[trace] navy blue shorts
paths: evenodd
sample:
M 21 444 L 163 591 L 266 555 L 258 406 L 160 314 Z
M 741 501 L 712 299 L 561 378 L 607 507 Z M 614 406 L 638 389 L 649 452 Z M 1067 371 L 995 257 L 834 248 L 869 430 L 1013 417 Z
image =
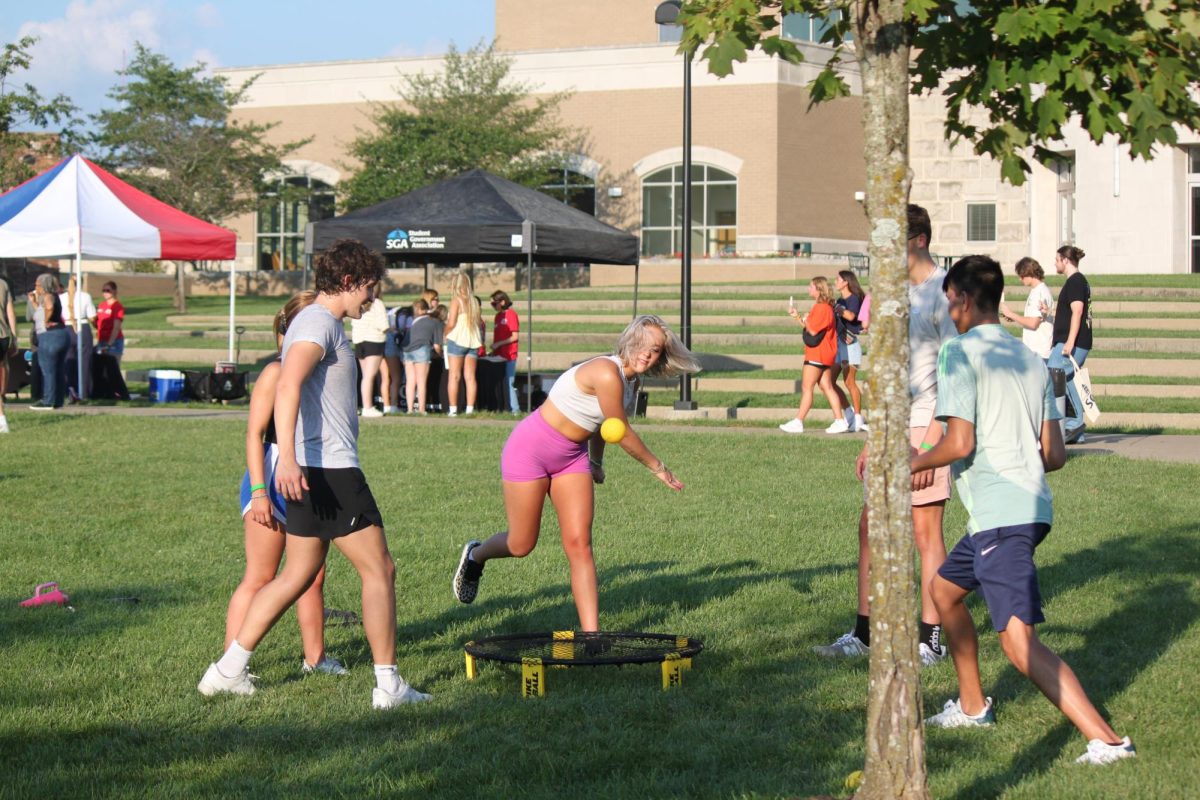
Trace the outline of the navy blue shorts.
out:
M 1034 550 L 1051 530 L 1046 523 L 1031 523 L 987 530 L 963 537 L 948 555 L 938 572 L 941 577 L 967 591 L 980 591 L 987 605 L 996 632 L 1004 632 L 1011 617 L 1015 617 L 1029 626 L 1044 622 L 1036 569 L 1033 559 Z

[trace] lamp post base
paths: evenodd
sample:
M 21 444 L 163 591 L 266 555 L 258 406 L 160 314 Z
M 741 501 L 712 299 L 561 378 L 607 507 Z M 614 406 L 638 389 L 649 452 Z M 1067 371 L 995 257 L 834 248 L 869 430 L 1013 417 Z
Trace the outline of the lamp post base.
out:
M 675 400 L 673 406 L 674 410 L 681 411 L 693 411 L 698 409 L 698 406 L 696 402 L 692 400 Z

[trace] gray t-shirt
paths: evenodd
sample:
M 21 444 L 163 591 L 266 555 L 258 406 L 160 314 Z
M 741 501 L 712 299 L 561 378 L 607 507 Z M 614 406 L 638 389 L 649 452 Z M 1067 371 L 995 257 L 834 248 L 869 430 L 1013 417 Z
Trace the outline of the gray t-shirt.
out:
M 5 280 L 0 279 L 0 338 L 8 338 L 12 336 L 12 332 L 9 327 L 8 320 L 7 308 L 11 298 L 9 286 Z M 0 352 L 0 358 L 4 358 L 6 354 Z
M 284 339 L 282 354 L 285 365 L 290 346 L 296 342 L 312 342 L 321 347 L 323 356 L 301 388 L 295 439 L 297 461 L 301 466 L 325 468 L 359 468 L 357 452 L 358 418 L 355 392 L 357 375 L 352 348 L 346 337 L 343 323 L 335 318 L 324 306 L 314 303 L 301 311 L 293 320 Z
M 411 353 L 416 352 L 422 348 L 429 348 L 436 344 L 440 344 L 438 327 L 440 323 L 434 317 L 422 316 L 414 319 L 408 333 L 408 339 L 403 351 Z
M 969 514 L 968 532 L 972 534 L 1001 527 L 1034 523 L 1052 524 L 1052 495 L 1044 473 L 1040 443 L 1043 422 L 1060 419 L 1045 363 L 998 324 L 983 324 L 975 327 L 941 347 L 938 371 L 937 419 L 946 420 L 952 416 L 973 423 L 975 430 L 975 447 L 972 455 L 952 465 L 958 494 Z
M 922 283 L 909 286 L 910 313 L 909 320 L 909 337 L 910 351 L 909 374 L 911 404 L 909 428 L 926 428 L 933 418 L 938 396 L 938 353 L 943 344 L 959 335 L 949 315 L 948 303 L 941 287 L 947 271 L 937 267 Z

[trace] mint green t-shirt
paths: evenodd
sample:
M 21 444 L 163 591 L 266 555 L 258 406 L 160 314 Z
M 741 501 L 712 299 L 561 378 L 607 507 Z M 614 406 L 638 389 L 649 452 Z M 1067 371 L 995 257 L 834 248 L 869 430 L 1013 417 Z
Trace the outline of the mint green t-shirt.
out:
M 1045 362 L 998 324 L 980 325 L 944 344 L 939 352 L 937 420 L 956 417 L 975 424 L 975 453 L 953 465 L 957 491 L 969 514 L 968 532 L 972 534 L 1001 527 L 1033 523 L 1052 524 L 1052 496 L 1041 459 L 1040 436 L 1043 421 L 1060 419 Z

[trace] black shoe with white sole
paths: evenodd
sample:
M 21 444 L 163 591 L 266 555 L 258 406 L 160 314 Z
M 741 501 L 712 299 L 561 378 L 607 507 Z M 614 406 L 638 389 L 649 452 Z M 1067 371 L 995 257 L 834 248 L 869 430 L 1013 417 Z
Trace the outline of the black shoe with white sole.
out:
M 465 544 L 461 554 L 460 559 L 452 584 L 452 589 L 456 598 L 461 602 L 467 604 L 472 603 L 476 596 L 484 565 L 470 559 L 470 552 L 480 545 L 480 541 L 472 540 Z

